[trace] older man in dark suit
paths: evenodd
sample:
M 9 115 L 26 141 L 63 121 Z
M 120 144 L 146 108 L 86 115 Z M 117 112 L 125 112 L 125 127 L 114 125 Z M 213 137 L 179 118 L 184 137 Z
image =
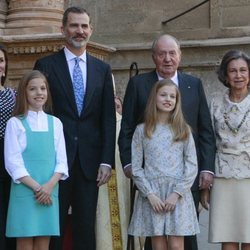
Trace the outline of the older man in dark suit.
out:
M 152 57 L 156 67 L 154 71 L 138 75 L 130 79 L 126 90 L 123 107 L 123 112 L 120 135 L 119 136 L 119 146 L 121 159 L 125 175 L 130 178 L 131 176 L 131 144 L 132 138 L 136 125 L 144 120 L 144 112 L 150 91 L 155 82 L 162 79 L 172 79 L 175 84 L 179 87 L 182 99 L 182 107 L 185 119 L 192 128 L 193 136 L 195 141 L 197 153 L 199 169 L 199 173 L 192 187 L 192 192 L 197 211 L 199 202 L 199 190 L 208 188 L 212 184 L 214 168 L 215 148 L 215 144 L 209 111 L 201 80 L 188 74 L 181 73 L 177 71 L 181 60 L 181 54 L 180 45 L 175 37 L 168 35 L 162 35 L 154 41 L 152 48 Z M 198 250 L 196 236 L 189 236 L 185 238 L 185 250 Z M 148 243 L 146 243 L 146 249 L 151 249 Z
M 71 205 L 72 209 L 73 231 L 73 250 L 80 250 L 86 249 L 91 250 L 95 250 L 95 221 L 98 191 L 98 187 L 108 181 L 111 175 L 111 167 L 114 166 L 116 121 L 113 89 L 111 71 L 109 65 L 89 55 L 86 51 L 86 47 L 92 32 L 92 28 L 89 15 L 84 8 L 70 7 L 64 13 L 62 25 L 62 32 L 65 36 L 66 44 L 65 48 L 57 53 L 38 60 L 35 65 L 35 69 L 42 71 L 47 76 L 53 101 L 54 114 L 63 122 L 70 177 L 64 182 L 60 184 L 59 194 L 60 208 L 60 215 L 61 237 L 52 241 L 50 249 L 57 250 L 62 250 L 63 238 L 68 210 Z

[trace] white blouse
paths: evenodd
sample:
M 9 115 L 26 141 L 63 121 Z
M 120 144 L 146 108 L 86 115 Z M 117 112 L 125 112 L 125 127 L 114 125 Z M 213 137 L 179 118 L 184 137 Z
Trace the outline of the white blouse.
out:
M 5 134 L 4 150 L 5 164 L 6 169 L 9 174 L 15 183 L 21 183 L 17 180 L 25 176 L 30 176 L 26 169 L 23 161 L 22 154 L 26 147 L 26 136 L 25 129 L 19 119 L 15 117 L 11 117 L 7 123 Z M 68 168 L 64 135 L 63 132 L 63 127 L 61 121 L 57 118 L 53 116 L 54 128 L 54 142 L 56 154 L 56 161 L 55 172 L 62 174 L 61 180 L 65 180 L 68 176 Z M 36 112 L 32 111 L 28 111 L 27 117 L 27 121 L 32 131 L 48 131 L 48 125 L 47 114 L 42 111 Z
M 212 99 L 210 108 L 213 127 L 216 135 L 216 147 L 217 147 L 215 163 L 215 177 L 232 178 L 239 179 L 250 178 L 250 95 L 249 95 L 239 103 L 232 102 L 229 98 L 229 90 L 226 90 L 224 94 L 216 97 Z

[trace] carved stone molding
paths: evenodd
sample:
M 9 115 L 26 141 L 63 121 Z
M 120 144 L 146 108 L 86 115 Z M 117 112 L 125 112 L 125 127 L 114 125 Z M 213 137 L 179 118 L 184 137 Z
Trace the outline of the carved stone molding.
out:
M 55 34 L 36 34 L 32 36 L 31 35 L 15 36 L 4 36 L 0 38 L 0 42 L 6 45 L 8 49 L 8 53 L 16 55 L 21 54 L 46 54 L 58 51 L 64 46 L 64 37 L 59 33 Z M 107 55 L 111 52 L 115 52 L 115 48 L 103 45 L 90 41 L 87 47 L 88 52 L 101 59 L 102 60 L 106 60 Z
M 0 29 L 5 27 L 5 23 L 7 12 L 7 7 L 8 9 L 7 2 L 5 0 L 1 0 L 0 3 Z
M 31 0 L 10 0 L 9 3 L 10 10 L 11 9 L 19 8 L 30 7 L 32 4 L 32 7 L 40 7 L 53 8 L 57 9 L 55 8 L 61 9 L 61 8 L 64 4 L 64 0 Z
M 19 35 L 23 34 L 52 33 L 60 31 L 61 24 L 64 8 L 64 0 L 17 0 L 10 0 L 9 5 L 8 11 L 6 19 L 6 27 L 4 31 L 4 35 Z
M 17 86 L 19 80 L 25 72 L 32 69 L 36 60 L 41 57 L 54 53 L 58 51 L 64 47 L 64 39 L 62 35 L 58 33 L 56 34 L 40 34 L 17 36 L 0 36 L 0 43 L 5 45 L 8 51 L 9 59 L 9 68 L 8 79 L 7 83 L 11 86 Z M 88 53 L 104 61 L 108 60 L 108 55 L 116 50 L 111 47 L 106 46 L 90 41 L 88 44 L 87 49 Z

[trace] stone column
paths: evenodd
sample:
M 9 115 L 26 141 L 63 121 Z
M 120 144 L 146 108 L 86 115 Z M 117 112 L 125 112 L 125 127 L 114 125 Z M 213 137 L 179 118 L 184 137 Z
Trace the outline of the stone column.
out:
M 47 33 L 51 33 L 60 32 L 61 22 L 64 9 L 64 0 L 9 0 L 9 8 L 6 20 L 6 24 L 5 35 L 15 35 Z
M 0 29 L 1 29 L 5 27 L 5 23 L 7 12 L 7 2 L 5 0 L 1 0 L 0 3 Z

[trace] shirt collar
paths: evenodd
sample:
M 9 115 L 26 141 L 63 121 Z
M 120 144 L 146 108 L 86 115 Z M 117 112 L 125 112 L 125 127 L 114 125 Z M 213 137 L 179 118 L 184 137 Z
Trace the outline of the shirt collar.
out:
M 28 110 L 27 114 L 29 115 L 27 116 L 38 117 L 46 115 L 45 114 L 45 112 L 43 111 L 36 111 Z
M 249 109 L 249 107 L 250 95 L 248 94 L 241 102 L 237 103 L 231 101 L 229 97 L 229 89 L 227 89 L 224 94 L 224 97 L 225 109 L 227 112 L 233 109 L 240 110 L 238 111 L 244 112 Z
M 64 47 L 64 51 L 67 62 L 68 62 L 75 59 L 76 55 L 71 52 L 67 47 Z M 78 56 L 82 61 L 86 62 L 86 50 L 79 56 Z
M 179 84 L 178 77 L 177 70 L 174 75 L 171 79 L 178 87 Z M 156 71 L 158 78 L 158 80 L 163 80 L 164 78 L 159 75 L 157 71 Z

